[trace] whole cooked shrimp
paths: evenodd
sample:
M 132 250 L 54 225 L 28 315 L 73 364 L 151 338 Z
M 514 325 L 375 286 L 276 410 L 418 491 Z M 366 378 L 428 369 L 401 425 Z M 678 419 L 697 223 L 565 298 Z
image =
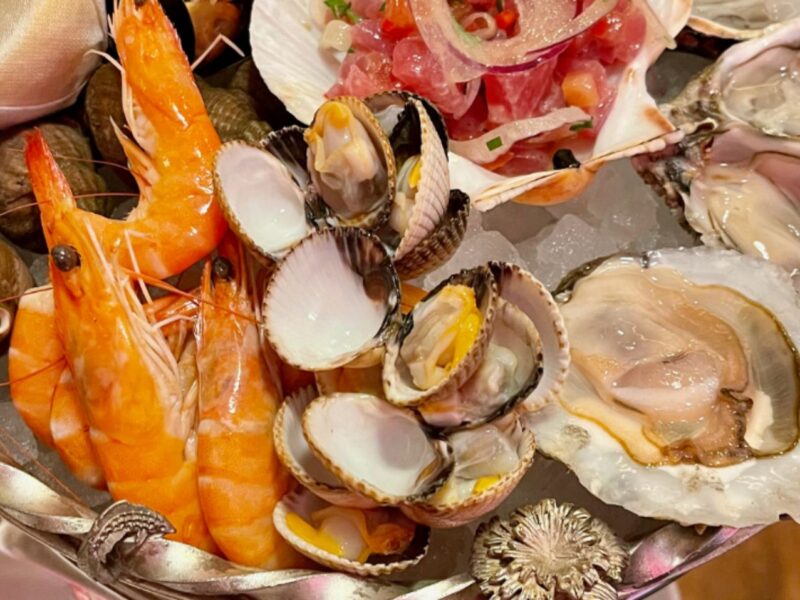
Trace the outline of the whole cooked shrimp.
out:
M 228 228 L 214 199 L 213 162 L 220 140 L 212 125 L 176 33 L 157 0 L 121 0 L 115 11 L 111 28 L 119 53 L 122 72 L 123 105 L 127 121 L 135 142 L 116 129 L 140 189 L 139 203 L 124 221 L 113 220 L 91 213 L 85 215 L 106 256 L 115 258 L 123 266 L 135 269 L 149 276 L 163 278 L 181 272 L 211 252 L 217 245 Z
M 107 258 L 92 221 L 77 206 L 67 183 L 39 131 L 30 136 L 26 149 L 26 161 L 51 258 L 50 271 L 56 318 L 56 331 L 90 427 L 90 436 L 112 497 L 145 505 L 163 514 L 177 530 L 174 538 L 214 552 L 216 548 L 204 522 L 198 497 L 196 460 L 193 441 L 196 394 L 188 393 L 183 372 L 161 331 L 151 323 L 125 272 Z
M 273 526 L 272 513 L 275 506 L 288 489 L 290 481 L 275 452 L 272 441 L 273 419 L 281 401 L 261 354 L 258 330 L 248 289 L 244 258 L 239 242 L 230 235 L 223 240 L 217 258 L 205 268 L 201 293 L 201 303 L 197 331 L 197 360 L 199 383 L 199 421 L 197 436 L 200 501 L 212 536 L 227 557 L 238 563 L 270 569 L 297 567 L 305 562 L 284 541 Z
M 9 375 L 11 382 L 11 396 L 17 410 L 34 433 L 43 443 L 55 449 L 75 476 L 89 485 L 102 488 L 105 484 L 104 477 L 89 437 L 89 427 L 56 331 L 53 293 L 48 289 L 34 289 L 20 299 L 9 349 Z

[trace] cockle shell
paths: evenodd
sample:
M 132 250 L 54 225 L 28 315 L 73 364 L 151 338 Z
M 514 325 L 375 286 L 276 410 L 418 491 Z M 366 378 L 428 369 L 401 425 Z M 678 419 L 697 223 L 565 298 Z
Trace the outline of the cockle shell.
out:
M 37 250 L 44 246 L 38 209 L 33 194 L 24 157 L 25 138 L 31 129 L 18 131 L 0 142 L 0 212 L 13 211 L 0 216 L 0 231 L 11 240 L 24 247 Z M 37 126 L 41 131 L 66 177 L 75 196 L 86 194 L 98 194 L 108 190 L 105 181 L 95 172 L 91 161 L 92 155 L 88 141 L 78 128 L 62 124 L 40 122 Z M 77 199 L 78 205 L 85 209 L 102 214 L 108 214 L 113 207 L 113 198 L 97 196 Z
M 319 497 L 334 505 L 364 509 L 377 507 L 377 502 L 349 489 L 332 473 L 324 466 L 310 449 L 303 433 L 302 422 L 303 414 L 307 406 L 318 396 L 313 388 L 306 388 L 289 397 L 284 401 L 275 417 L 274 432 L 274 442 L 277 455 L 296 480 Z
M 381 345 L 388 334 L 399 305 L 399 283 L 385 247 L 375 236 L 359 229 L 337 228 L 310 234 L 294 247 L 278 265 L 266 290 L 263 305 L 264 324 L 270 344 L 284 361 L 303 370 L 327 370 L 342 366 Z
M 409 568 L 420 562 L 427 552 L 430 532 L 426 527 L 419 526 L 415 528 L 414 536 L 407 548 L 399 554 L 387 555 L 371 554 L 364 563 L 337 556 L 318 547 L 301 538 L 292 531 L 287 524 L 288 513 L 295 513 L 308 521 L 311 514 L 327 507 L 326 503 L 306 490 L 299 490 L 285 495 L 276 506 L 272 516 L 276 528 L 283 538 L 299 552 L 317 562 L 335 570 L 367 577 L 383 577 Z M 388 520 L 404 518 L 395 508 L 375 508 L 374 511 L 383 513 Z
M 428 400 L 445 397 L 465 383 L 478 367 L 489 344 L 496 314 L 497 296 L 497 284 L 490 270 L 486 267 L 475 267 L 455 274 L 442 282 L 414 307 L 411 313 L 405 317 L 403 323 L 389 340 L 386 349 L 383 372 L 384 394 L 388 401 L 398 406 L 417 406 Z M 437 296 L 447 285 L 464 285 L 474 290 L 477 307 L 483 317 L 477 337 L 464 357 L 445 378 L 428 389 L 420 389 L 414 382 L 401 352 L 414 326 L 419 324 L 420 312 L 431 310 L 437 300 Z M 432 313 L 428 318 L 434 318 Z
M 651 28 L 651 32 L 636 58 L 619 74 L 617 99 L 596 142 L 578 157 L 583 163 L 582 168 L 543 172 L 504 178 L 450 152 L 451 187 L 463 190 L 472 198 L 476 208 L 485 211 L 511 199 L 530 204 L 548 204 L 568 200 L 586 187 L 596 171 L 606 162 L 643 152 L 661 150 L 667 142 L 679 139 L 681 135 L 659 112 L 646 90 L 645 75 L 648 68 L 672 41 L 661 32 Z M 327 92 L 337 80 L 340 63 L 335 57 L 325 55 L 318 50 L 319 33 L 309 25 L 308 5 L 305 0 L 255 0 L 250 29 L 254 60 L 268 86 L 286 105 L 290 112 L 302 122 L 308 123 Z M 646 3 L 669 36 L 675 36 L 688 20 L 691 4 L 690 0 L 639 0 Z M 281 61 L 274 60 L 275 55 L 283 57 Z
M 0 341 L 6 338 L 11 330 L 15 309 L 18 302 L 15 298 L 33 286 L 33 280 L 28 268 L 22 259 L 10 245 L 0 240 L 0 298 L 12 298 L 0 303 Z

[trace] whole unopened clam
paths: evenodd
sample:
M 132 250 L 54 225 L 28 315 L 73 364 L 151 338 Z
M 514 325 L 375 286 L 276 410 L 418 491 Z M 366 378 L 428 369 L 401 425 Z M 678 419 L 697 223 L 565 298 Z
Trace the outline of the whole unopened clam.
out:
M 11 330 L 15 309 L 18 302 L 14 299 L 33 286 L 33 279 L 26 265 L 14 249 L 7 243 L 0 241 L 0 298 L 13 298 L 0 303 L 0 341 L 6 338 Z
M 775 264 L 729 251 L 698 247 L 690 250 L 663 250 L 636 257 L 613 257 L 580 272 L 558 297 L 570 337 L 573 365 L 559 401 L 530 416 L 539 448 L 569 465 L 588 489 L 606 503 L 618 504 L 640 515 L 674 520 L 687 524 L 745 526 L 774 522 L 781 514 L 800 515 L 800 489 L 796 483 L 800 468 L 800 358 L 796 352 L 800 338 L 800 306 L 789 275 Z
M 330 370 L 344 365 L 380 346 L 388 333 L 399 305 L 399 283 L 386 249 L 375 236 L 359 229 L 337 228 L 310 234 L 294 247 L 278 265 L 266 290 L 263 305 L 264 326 L 270 343 L 285 362 L 304 370 Z
M 28 175 L 23 153 L 26 136 L 32 130 L 26 129 L 18 131 L 0 141 L 0 212 L 4 213 L 0 218 L 0 232 L 16 244 L 32 250 L 42 250 L 44 244 L 38 212 Z M 107 190 L 106 182 L 95 171 L 91 162 L 92 155 L 88 141 L 79 128 L 64 124 L 40 123 L 36 126 L 41 131 L 68 181 L 79 205 L 84 209 L 107 215 L 113 207 L 112 198 L 100 195 Z

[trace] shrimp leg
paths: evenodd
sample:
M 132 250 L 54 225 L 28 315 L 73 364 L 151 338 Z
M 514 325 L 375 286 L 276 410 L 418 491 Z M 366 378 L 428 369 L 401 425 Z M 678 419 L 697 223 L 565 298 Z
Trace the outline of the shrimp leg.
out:
M 241 564 L 271 569 L 298 567 L 305 562 L 281 538 L 272 524 L 272 509 L 289 488 L 290 480 L 278 459 L 272 444 L 273 419 L 280 402 L 276 387 L 262 358 L 257 325 L 248 317 L 254 314 L 246 283 L 245 262 L 238 241 L 228 235 L 223 241 L 213 265 L 207 264 L 203 276 L 201 308 L 197 331 L 198 347 L 197 360 L 200 386 L 197 438 L 200 501 L 212 536 L 228 558 Z

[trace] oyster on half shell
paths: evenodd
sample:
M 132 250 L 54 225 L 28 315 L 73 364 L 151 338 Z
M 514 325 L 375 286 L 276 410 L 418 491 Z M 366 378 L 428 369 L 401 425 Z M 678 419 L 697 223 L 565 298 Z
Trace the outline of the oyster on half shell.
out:
M 694 30 L 709 36 L 738 40 L 753 38 L 759 36 L 768 26 L 800 16 L 800 0 L 694 0 L 688 25 Z
M 663 108 L 665 114 L 689 134 L 686 138 L 664 152 L 635 158 L 633 162 L 644 178 L 656 186 L 673 209 L 682 213 L 687 224 L 699 234 L 705 245 L 727 247 L 775 262 L 793 271 L 800 267 L 800 179 L 796 176 L 800 161 L 800 24 L 800 19 L 767 30 L 764 36 L 732 47 L 713 65 L 691 82 L 679 97 Z
M 800 340 L 799 304 L 789 276 L 774 264 L 728 251 L 699 248 L 651 252 L 642 257 L 614 257 L 570 279 L 558 297 L 570 336 L 573 366 L 559 402 L 530 417 L 541 450 L 567 463 L 588 489 L 606 503 L 619 504 L 642 516 L 671 519 L 688 524 L 743 526 L 774 522 L 781 514 L 800 515 L 800 489 L 792 488 L 800 470 L 800 424 L 800 361 L 796 349 Z

